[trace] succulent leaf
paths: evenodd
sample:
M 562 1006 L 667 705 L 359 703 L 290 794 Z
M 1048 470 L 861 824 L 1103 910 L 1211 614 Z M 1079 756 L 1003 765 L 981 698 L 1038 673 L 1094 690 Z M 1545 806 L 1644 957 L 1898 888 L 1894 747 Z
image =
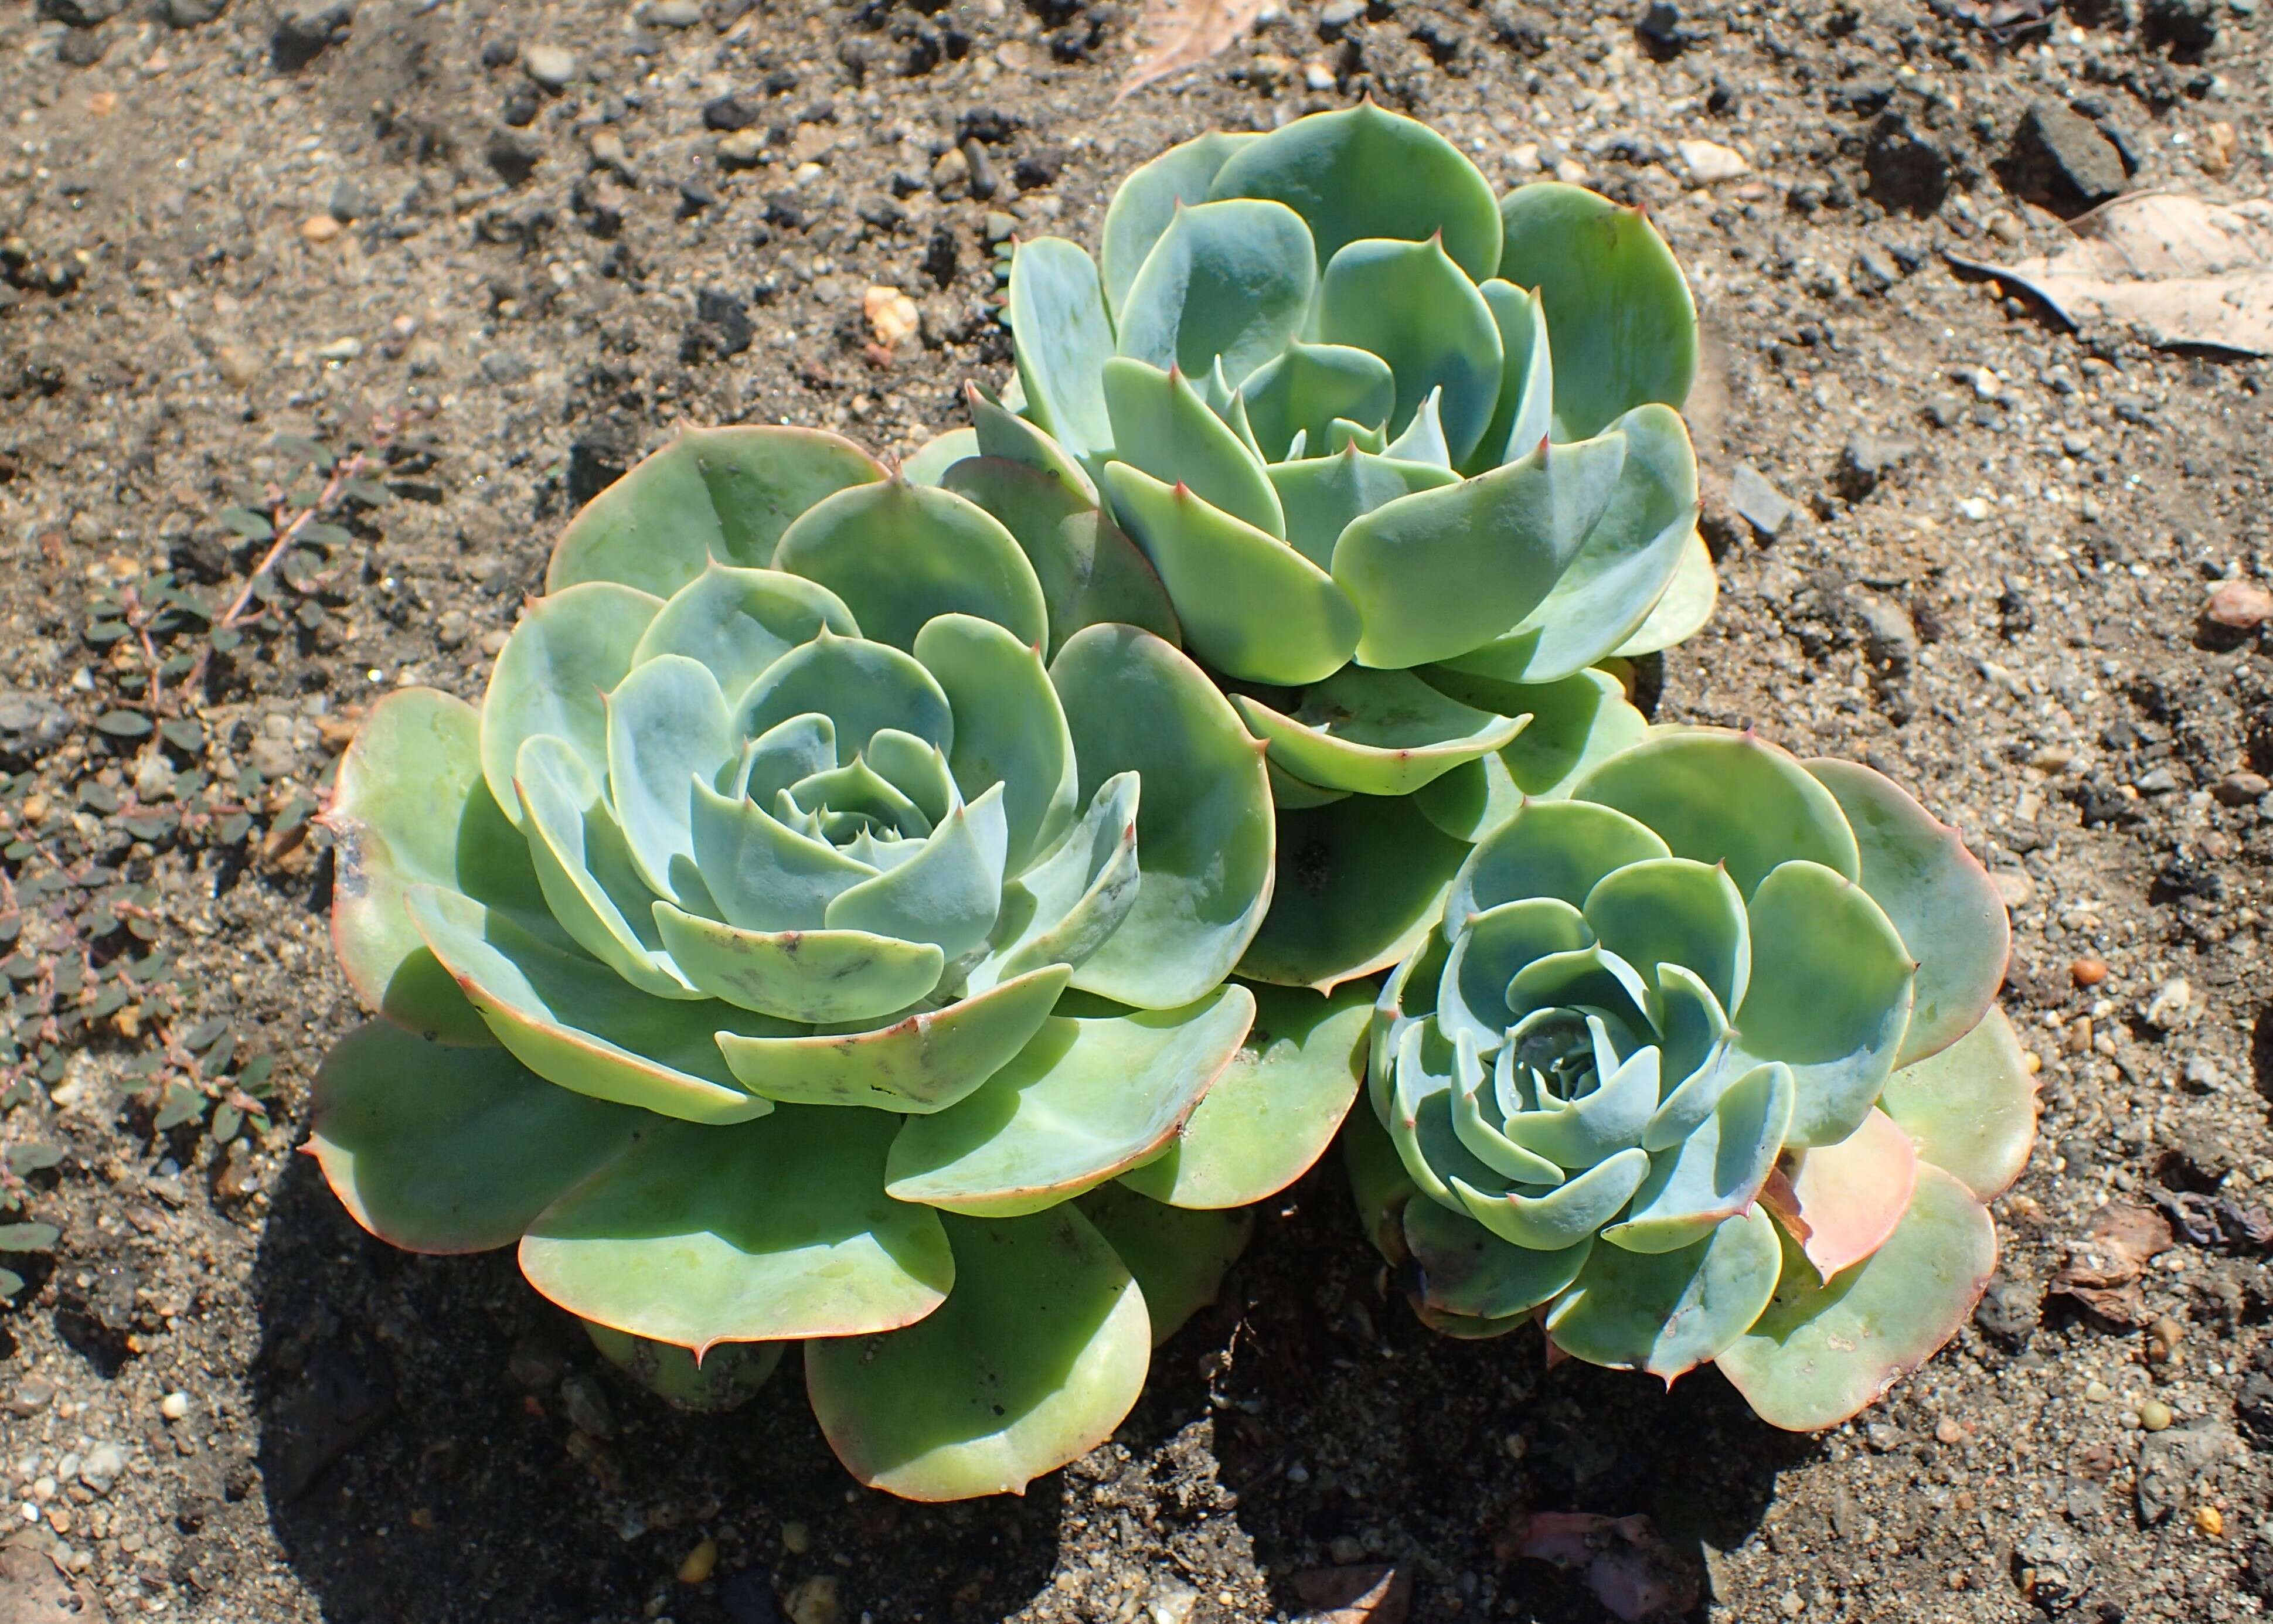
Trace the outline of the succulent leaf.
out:
M 1407 956 L 1440 921 L 1449 885 L 1469 849 L 1418 813 L 1409 799 L 1353 795 L 1304 811 L 1281 806 L 1278 820 L 1277 879 L 1271 910 L 1239 966 L 1242 974 L 1255 980 L 1324 992 L 1387 968 Z
M 1217 1299 L 1225 1276 L 1243 1250 L 1252 1232 L 1253 1216 L 1247 1209 L 1199 1210 L 1167 1204 L 1138 1194 L 1121 1180 L 1099 1186 L 1076 1199 L 1077 1209 L 1102 1234 L 1137 1282 L 1147 1307 L 1154 1347 L 1161 1346 L 1200 1309 Z
M 481 755 L 485 777 L 495 802 L 518 827 L 522 820 L 513 780 L 522 741 L 542 734 L 561 738 L 596 770 L 605 767 L 607 731 L 604 696 L 629 672 L 641 635 L 662 605 L 662 600 L 627 586 L 596 582 L 571 587 L 537 601 L 519 623 L 498 657 L 482 707 Z
M 1061 238 L 1045 237 L 1020 244 L 1012 263 L 1009 307 L 1013 329 L 1021 333 L 1017 367 L 1033 422 L 1062 443 L 1076 460 L 1112 443 L 1099 381 L 1100 365 L 1115 353 L 1114 324 L 1106 312 L 1096 266 L 1078 246 Z
M 1303 781 L 1324 788 L 1376 796 L 1407 795 L 1444 772 L 1504 747 L 1523 729 L 1524 716 L 1504 716 L 1464 706 L 1407 670 L 1376 671 L 1352 667 L 1305 691 L 1303 706 L 1288 716 L 1244 694 L 1232 700 L 1250 729 L 1269 745 L 1274 763 Z
M 1916 1144 L 1921 1157 L 1960 1179 L 1984 1204 L 2003 1193 L 2021 1175 L 2035 1137 L 2037 1119 L 2037 1081 L 2008 1018 L 1993 1007 L 1970 1033 L 1929 1058 L 1901 1067 L 1891 1077 L 1879 1104 Z
M 1162 370 L 1179 369 L 1188 376 L 1205 378 L 1220 359 L 1227 378 L 1242 379 L 1297 338 L 1309 313 L 1319 275 L 1309 234 L 1300 216 L 1276 202 L 1238 198 L 1178 207 L 1118 305 L 1118 354 Z
M 1777 1230 L 1764 1210 L 1722 1221 L 1707 1238 L 1675 1251 L 1639 1252 L 1616 1246 L 1595 1246 L 1573 1285 L 1548 1309 L 1543 1324 L 1554 1345 L 1589 1363 L 1649 1372 L 1669 1382 L 1697 1366 L 1722 1356 L 1761 1315 L 1775 1291 L 1782 1264 Z

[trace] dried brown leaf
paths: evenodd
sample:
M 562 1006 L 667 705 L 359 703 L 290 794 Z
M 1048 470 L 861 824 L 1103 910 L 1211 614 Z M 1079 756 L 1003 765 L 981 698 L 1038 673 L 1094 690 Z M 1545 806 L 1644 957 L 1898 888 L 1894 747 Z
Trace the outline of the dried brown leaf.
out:
M 1405 1624 L 1409 1614 L 1411 1583 L 1397 1567 L 1387 1565 L 1357 1565 L 1309 1570 L 1294 1575 L 1292 1583 L 1299 1598 L 1310 1611 L 1305 1617 L 1305 1624 Z
M 1114 99 L 1116 104 L 1150 83 L 1201 64 L 1242 37 L 1269 4 L 1269 0 L 1146 0 L 1140 26 L 1147 47 L 1122 81 Z
M 2174 1245 L 2174 1233 L 2167 1219 L 2154 1209 L 2127 1202 L 2112 1202 L 2098 1210 L 2085 1238 L 2070 1244 L 2067 1259 L 2047 1285 L 2050 1292 L 2071 1297 L 2104 1318 L 2122 1324 L 2142 1325 L 2151 1319 L 2139 1282 L 2151 1259 Z
M 2157 346 L 2210 348 L 2254 355 L 2273 355 L 2273 200 L 2259 199 L 2227 206 L 2172 192 L 2150 191 L 2121 196 L 2069 223 L 2075 241 L 2054 254 L 2006 266 L 1952 257 L 1957 266 L 2025 288 L 2076 328 L 2138 326 Z

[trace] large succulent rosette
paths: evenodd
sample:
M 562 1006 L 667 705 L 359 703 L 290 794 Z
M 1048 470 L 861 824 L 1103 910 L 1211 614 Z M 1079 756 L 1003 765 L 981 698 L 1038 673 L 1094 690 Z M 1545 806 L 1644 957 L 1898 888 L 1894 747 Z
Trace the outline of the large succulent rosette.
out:
M 1140 1390 L 1152 1343 L 1209 1298 L 1247 1233 L 1241 1207 L 1295 1178 L 1331 1138 L 1359 1082 L 1365 1013 L 1282 993 L 1225 984 L 1269 904 L 1273 837 L 1261 748 L 1199 669 L 1167 640 L 1126 623 L 1144 578 L 1020 541 L 958 495 L 906 483 L 834 435 L 752 427 L 687 433 L 604 493 L 570 525 L 476 707 L 431 689 L 398 690 L 373 709 L 343 761 L 329 820 L 340 849 L 334 937 L 351 984 L 379 1017 L 339 1044 L 318 1079 L 313 1150 L 348 1209 L 376 1235 L 418 1252 L 516 1246 L 529 1282 L 588 1323 L 604 1351 L 681 1403 L 739 1399 L 799 1340 L 813 1405 L 834 1448 L 861 1480 L 926 1500 L 1014 1490 L 1108 1435 Z
M 1475 847 L 1457 876 L 1444 927 L 1387 981 L 1376 1012 L 1369 1094 L 1345 1142 L 1374 1240 L 1407 1274 L 1423 1320 L 1452 1335 L 1489 1337 L 1538 1319 L 1554 1351 L 1592 1363 L 1674 1377 L 1714 1360 L 1766 1420 L 1791 1429 L 1823 1428 L 1855 1413 L 1947 1341 L 1972 1311 L 1996 1261 L 1989 1203 L 2022 1170 L 2035 1133 L 2035 1085 L 2009 1023 L 1993 1004 L 2007 954 L 2007 921 L 1997 892 L 1955 835 L 1878 772 L 1834 759 L 1802 763 L 1747 734 L 1669 727 L 1590 770 L 1562 801 L 1530 803 Z
M 1426 125 L 1367 103 L 1257 135 L 1212 133 L 1174 147 L 1128 176 L 1106 213 L 1098 259 L 1059 237 L 1018 243 L 1008 296 L 1020 387 L 1013 411 L 974 397 L 975 424 L 927 448 L 917 467 L 1026 532 L 1083 519 L 1132 535 L 1161 580 L 1192 654 L 1223 681 L 1268 755 L 1282 826 L 1280 896 L 1247 968 L 1271 981 L 1327 986 L 1392 964 L 1429 925 L 1466 847 L 1516 798 L 1565 782 L 1578 762 L 1639 737 L 1639 722 L 1597 662 L 1665 648 L 1695 631 L 1712 607 L 1714 569 L 1696 531 L 1697 470 L 1678 408 L 1696 370 L 1694 307 L 1674 258 L 1643 213 L 1569 184 L 1530 183 L 1497 198 L 1472 161 Z

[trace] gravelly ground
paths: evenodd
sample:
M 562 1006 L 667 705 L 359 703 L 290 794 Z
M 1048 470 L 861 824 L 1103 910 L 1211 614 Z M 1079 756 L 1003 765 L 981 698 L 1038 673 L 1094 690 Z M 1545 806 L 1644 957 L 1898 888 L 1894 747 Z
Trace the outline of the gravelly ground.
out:
M 2204 632 L 2208 589 L 2267 574 L 2273 490 L 2264 364 L 2154 352 L 2117 333 L 2079 337 L 1946 263 L 2040 251 L 2064 230 L 2008 156 L 2031 101 L 2070 105 L 2156 183 L 2231 200 L 2267 192 L 2273 32 L 2254 0 L 2098 0 L 2010 40 L 1907 0 L 1689 5 L 1638 34 L 1637 8 L 1346 1 L 1294 8 L 1198 73 L 1111 104 L 1132 53 L 1130 9 L 1067 0 L 822 6 L 389 4 L 275 9 L 251 0 L 19 0 L 0 11 L 1 747 L 19 1016 L 75 929 L 105 967 L 139 934 L 174 953 L 175 1036 L 211 1022 L 280 1060 L 267 1132 L 154 1128 L 133 1005 L 77 1022 L 0 1114 L 0 1141 L 64 1152 L 28 1179 L 30 1214 L 64 1231 L 0 1328 L 0 1481 L 19 1544 L 0 1568 L 0 1620 L 72 1578 L 86 1618 L 615 1620 L 1259 1620 L 1302 1611 L 1292 1576 L 1332 1563 L 1399 1561 L 1416 1583 L 1415 1619 L 1602 1617 L 1581 1580 L 1494 1551 L 1518 1509 L 1641 1512 L 1706 1575 L 1712 1620 L 2222 1620 L 2256 1613 L 2273 1571 L 2267 1274 L 2248 1221 L 2273 1173 L 2264 899 L 2273 840 L 2273 663 L 2256 637 Z M 779 419 L 833 425 L 898 452 L 957 420 L 957 382 L 1003 374 L 989 245 L 1013 228 L 1091 234 L 1117 173 L 1206 126 L 1257 127 L 1367 93 L 1441 124 L 1499 182 L 1543 165 L 1648 206 L 1688 265 L 1714 341 L 1695 412 L 1725 590 L 1713 628 L 1666 660 L 1661 715 L 1753 725 L 1799 751 L 1854 753 L 1917 786 L 2003 876 L 2018 928 L 2008 1002 L 2045 1066 L 2043 1146 L 1999 1216 L 2006 1262 L 1977 1324 L 1879 1410 L 1819 1441 L 1768 1433 L 1709 1372 L 1677 1388 L 1542 1360 L 1533 1336 L 1467 1347 L 1427 1337 L 1386 1290 L 1328 1167 L 1268 1214 L 1227 1299 L 1162 1351 L 1152 1390 L 1116 1441 L 1016 1501 L 924 1509 L 851 1490 L 787 1378 L 725 1422 L 670 1417 L 605 1381 L 606 1429 L 583 1401 L 591 1356 L 500 1260 L 415 1261 L 362 1238 L 291 1150 L 315 1059 L 356 1016 L 325 943 L 329 858 L 297 825 L 356 710 L 389 684 L 476 685 L 574 502 L 681 423 Z M 135 640 L 88 642 L 123 591 L 166 568 L 225 602 L 258 555 L 214 520 L 287 433 L 355 445 L 379 409 L 419 408 L 381 465 L 397 499 L 353 518 L 331 576 L 204 672 L 188 745 L 96 728 L 106 712 L 152 708 Z M 2180 1334 L 2160 1361 L 2147 1333 L 2043 1293 L 2097 1208 L 2162 1195 L 2210 1211 L 2115 1308 Z M 872 357 L 862 298 L 876 284 L 918 298 L 921 335 Z M 1750 168 L 1701 186 L 1677 142 L 1731 146 Z M 679 1586 L 674 1568 L 707 1536 L 723 1553 L 712 1580 Z M 32 897 L 42 862 L 79 879 Z M 147 887 L 99 920 L 94 896 Z M 2176 1424 L 2140 1428 L 2150 1394 Z

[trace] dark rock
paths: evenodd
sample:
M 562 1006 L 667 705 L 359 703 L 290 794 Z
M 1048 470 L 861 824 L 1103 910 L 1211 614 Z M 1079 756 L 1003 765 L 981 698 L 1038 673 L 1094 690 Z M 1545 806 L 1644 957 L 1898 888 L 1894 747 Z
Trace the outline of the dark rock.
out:
M 542 155 L 542 148 L 535 140 L 503 130 L 492 133 L 484 148 L 484 158 L 493 171 L 509 186 L 520 186 L 529 180 Z
M 101 59 L 109 41 L 107 34 L 92 28 L 73 28 L 65 33 L 57 47 L 58 59 L 67 65 L 80 68 L 92 67 Z
M 116 16 L 124 9 L 125 0 L 39 0 L 37 11 L 40 17 L 61 22 L 76 28 L 91 28 Z
M 1938 210 L 1947 197 L 1954 176 L 1951 157 L 1930 133 L 1917 127 L 1905 111 L 1890 109 L 1874 123 L 1865 145 L 1864 160 L 1871 194 L 1885 206 L 1922 214 Z
M 1052 184 L 1058 179 L 1063 166 L 1064 153 L 1054 146 L 1040 148 L 1019 159 L 1014 167 L 1014 179 L 1021 191 L 1031 191 Z
M 205 584 L 218 582 L 229 572 L 229 544 L 219 535 L 209 532 L 189 532 L 169 538 L 168 566 L 176 573 Z
M 959 147 L 968 165 L 967 186 L 971 198 L 981 199 L 990 198 L 997 189 L 999 183 L 994 165 L 978 139 L 968 138 L 962 141 Z
M 2149 45 L 2168 48 L 2175 57 L 2189 61 L 2199 60 L 2215 42 L 2217 33 L 2217 0 L 2146 0 L 2141 16 L 2142 33 Z
M 794 192 L 784 191 L 769 195 L 764 217 L 768 224 L 784 230 L 803 230 L 808 223 L 807 217 L 798 202 Z
M 2042 1316 L 2042 1290 L 2029 1283 L 1999 1275 L 1991 1281 L 1976 1309 L 1975 1319 L 1984 1333 L 2010 1346 L 2017 1348 L 2027 1342 Z
M 637 459 L 641 449 L 637 430 L 626 424 L 605 421 L 590 426 L 570 443 L 565 478 L 571 504 L 579 509 L 617 481 Z
M 511 65 L 520 56 L 520 47 L 516 41 L 509 38 L 490 40 L 483 45 L 479 56 L 480 63 L 484 69 L 495 70 Z
M 949 287 L 954 281 L 959 267 L 959 248 L 954 232 L 947 227 L 938 225 L 932 232 L 921 266 L 922 270 L 941 288 Z
M 502 120 L 507 125 L 515 128 L 522 128 L 533 122 L 539 109 L 539 98 L 533 89 L 524 84 L 509 94 L 501 110 Z
M 729 132 L 747 128 L 760 121 L 761 113 L 731 94 L 712 99 L 703 108 L 704 124 L 711 130 Z
M 1021 126 L 1022 121 L 994 107 L 983 107 L 968 110 L 957 118 L 956 144 L 973 142 L 992 146 L 1004 144 Z
M 761 88 L 769 96 L 779 96 L 795 90 L 799 83 L 799 77 L 792 69 L 782 68 L 769 72 L 761 82 Z
M 1903 437 L 1864 432 L 1850 437 L 1842 450 L 1840 463 L 1833 476 L 1835 486 L 1849 501 L 1858 500 L 1872 492 L 1894 469 L 1917 455 L 1921 449 L 1917 441 Z
M 1767 478 L 1748 462 L 1739 462 L 1731 470 L 1729 487 L 1730 504 L 1764 541 L 1774 541 L 1798 511 Z
M 0 767 L 17 772 L 31 766 L 62 743 L 73 730 L 71 714 L 45 694 L 26 690 L 0 689 Z
M 2122 192 L 2128 180 L 2121 155 L 2094 123 L 2059 102 L 2041 99 L 2031 102 L 2016 127 L 2005 167 L 2007 185 L 2017 193 L 2078 209 L 2092 206 Z
M 296 6 L 281 14 L 271 34 L 271 55 L 276 67 L 285 72 L 297 71 L 345 37 L 356 13 L 353 0 L 333 0 L 332 4 Z
M 1656 61 L 1664 62 L 1677 57 L 1704 37 L 1699 31 L 1684 26 L 1678 5 L 1662 0 L 1648 5 L 1636 26 L 1636 33 L 1646 51 Z
M 326 210 L 334 218 L 344 222 L 367 218 L 371 212 L 369 198 L 361 185 L 354 178 L 343 176 L 334 184 L 327 200 Z
M 2237 1441 L 2232 1430 L 2222 1421 L 2205 1418 L 2148 1435 L 2142 1445 L 2137 1467 L 2137 1500 L 2141 1522 L 2150 1528 L 2164 1523 L 2186 1499 L 2189 1488 Z
M 727 1575 L 720 1584 L 717 1600 L 731 1624 L 780 1624 L 780 1614 L 770 1575 L 762 1568 L 745 1568 Z
M 186 29 L 209 23 L 218 17 L 224 7 L 225 0 L 164 0 L 162 13 L 167 22 L 175 28 Z
M 1850 266 L 1849 278 L 1850 284 L 1859 295 L 1871 296 L 1885 293 L 1899 280 L 1901 273 L 1891 258 L 1875 246 L 1866 245 L 1857 253 Z
M 373 1432 L 394 1408 L 388 1373 L 377 1350 L 357 1350 L 340 1342 L 326 1342 L 314 1350 L 296 1382 L 275 1400 L 262 1437 L 262 1467 L 272 1504 L 289 1503 L 305 1491 L 325 1468 Z
M 678 186 L 680 200 L 674 215 L 679 221 L 693 219 L 716 203 L 716 194 L 697 182 L 680 182 Z
M 713 287 L 698 291 L 695 318 L 681 335 L 680 359 L 690 363 L 711 356 L 731 356 L 747 350 L 755 333 L 744 299 Z

